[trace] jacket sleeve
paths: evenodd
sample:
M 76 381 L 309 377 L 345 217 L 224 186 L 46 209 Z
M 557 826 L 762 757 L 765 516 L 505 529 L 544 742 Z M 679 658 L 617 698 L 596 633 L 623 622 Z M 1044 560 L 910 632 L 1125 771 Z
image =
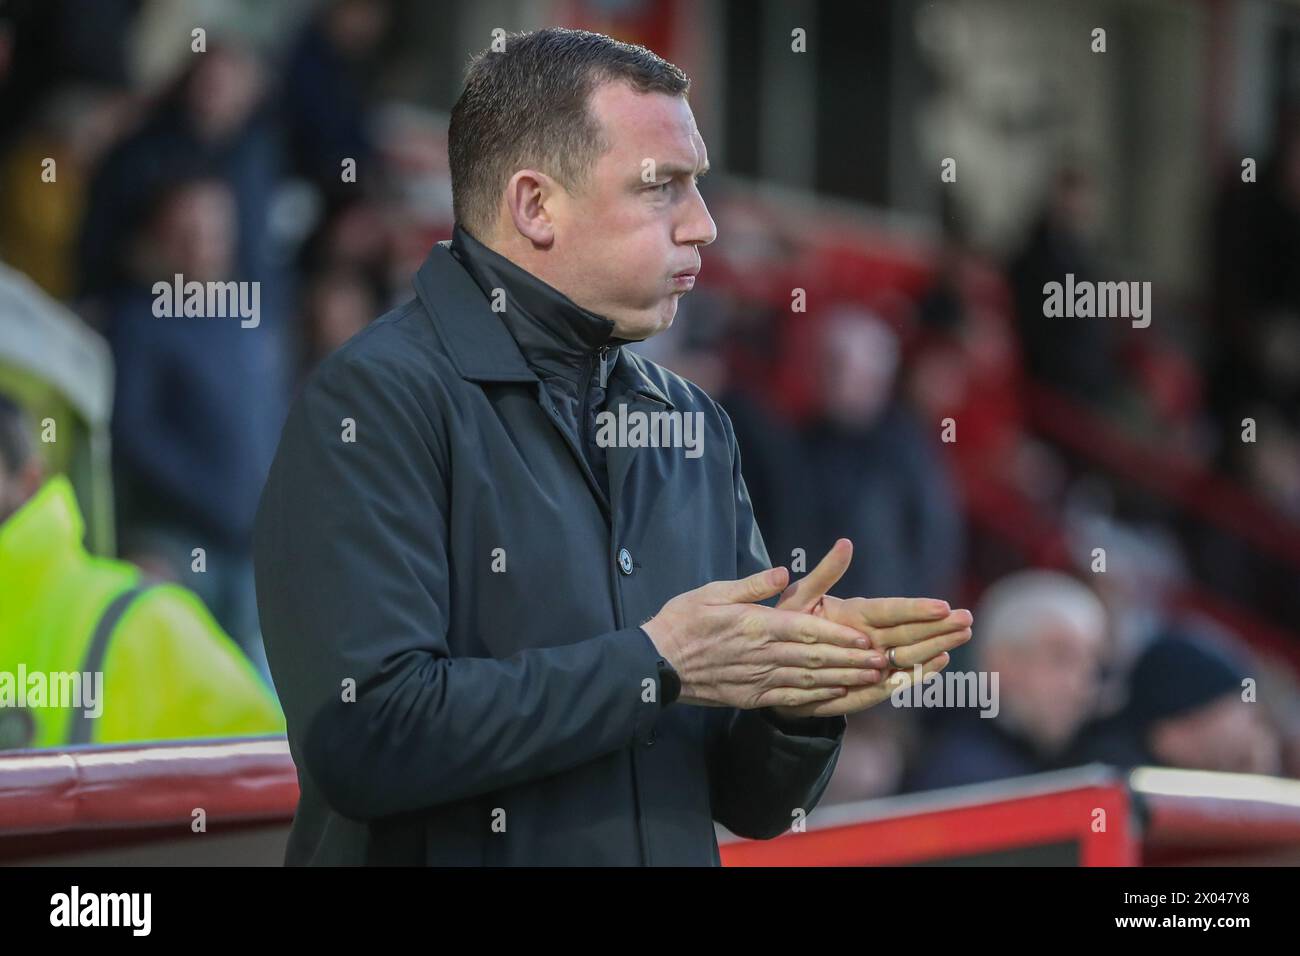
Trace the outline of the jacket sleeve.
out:
M 648 738 L 660 709 L 655 697 L 643 694 L 645 679 L 657 680 L 657 651 L 639 627 L 597 634 L 564 646 L 528 649 L 505 659 L 452 657 L 448 644 L 450 577 L 448 538 L 450 462 L 441 415 L 415 396 L 427 383 L 403 381 L 403 373 L 337 354 L 309 382 L 289 415 L 261 503 L 255 530 L 256 583 L 265 647 L 286 717 L 294 759 L 336 811 L 355 820 L 369 820 L 428 808 L 555 774 Z M 351 421 L 353 441 L 344 441 L 345 418 Z
M 228 637 L 196 595 L 178 586 L 168 585 L 151 588 L 130 606 L 115 628 L 104 659 L 104 705 L 93 734 L 96 743 L 158 741 L 210 737 L 281 734 L 285 731 L 284 717 L 274 695 L 238 646 Z
M 710 758 L 710 783 L 715 819 L 740 837 L 770 839 L 786 831 L 800 814 L 807 815 L 817 805 L 832 775 L 847 723 L 843 716 L 789 720 L 778 717 L 768 708 L 748 710 L 729 708 L 719 710 Z M 737 578 L 743 578 L 772 566 L 756 521 L 740 468 L 740 456 L 729 419 L 719 407 L 731 448 L 737 539 Z M 778 598 L 763 603 L 774 605 Z

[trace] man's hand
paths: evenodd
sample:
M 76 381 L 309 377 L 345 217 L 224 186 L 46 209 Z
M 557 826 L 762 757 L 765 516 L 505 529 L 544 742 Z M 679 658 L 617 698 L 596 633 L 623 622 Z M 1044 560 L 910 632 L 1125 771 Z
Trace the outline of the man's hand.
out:
M 842 577 L 852 558 L 852 543 L 840 538 L 814 570 L 785 590 L 777 608 L 804 612 L 852 627 L 870 640 L 873 647 L 887 653 L 892 647 L 898 668 L 884 682 L 850 689 L 840 698 L 806 704 L 773 706 L 774 712 L 786 719 L 843 715 L 866 709 L 887 699 L 897 688 L 909 686 L 915 681 L 914 665 L 922 665 L 921 678 L 942 670 L 950 660 L 947 652 L 971 639 L 973 618 L 968 609 L 951 610 L 945 601 L 911 598 L 865 598 L 839 599 L 825 593 Z
M 886 659 L 862 632 L 821 615 L 771 608 L 755 603 L 780 593 L 788 582 L 788 570 L 780 566 L 737 581 L 717 581 L 675 597 L 641 627 L 677 672 L 682 684 L 680 702 L 750 709 L 780 705 L 796 707 L 832 701 L 882 680 Z

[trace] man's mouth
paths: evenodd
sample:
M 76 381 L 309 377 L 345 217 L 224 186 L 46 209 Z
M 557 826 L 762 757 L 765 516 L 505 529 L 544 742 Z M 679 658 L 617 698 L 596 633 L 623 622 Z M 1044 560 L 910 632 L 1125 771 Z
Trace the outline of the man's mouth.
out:
M 675 288 L 684 291 L 688 291 L 693 288 L 699 270 L 699 266 L 689 269 L 680 271 L 672 276 L 672 282 Z

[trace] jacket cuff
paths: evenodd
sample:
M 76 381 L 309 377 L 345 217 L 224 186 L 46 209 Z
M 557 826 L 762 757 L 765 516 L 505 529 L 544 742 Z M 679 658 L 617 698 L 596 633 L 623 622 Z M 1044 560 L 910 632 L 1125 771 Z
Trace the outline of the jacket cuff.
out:
M 664 708 L 660 701 L 659 673 L 658 664 L 661 654 L 643 629 L 638 626 L 615 632 L 615 637 L 628 647 L 637 677 L 638 702 L 633 731 L 633 743 L 644 745 L 653 742 L 656 723 Z M 646 679 L 653 682 L 654 692 L 652 699 L 646 700 Z
M 830 739 L 839 739 L 843 734 L 848 723 L 845 716 L 796 718 L 785 718 L 770 708 L 759 708 L 760 715 L 772 726 L 786 736 L 795 737 L 818 737 Z

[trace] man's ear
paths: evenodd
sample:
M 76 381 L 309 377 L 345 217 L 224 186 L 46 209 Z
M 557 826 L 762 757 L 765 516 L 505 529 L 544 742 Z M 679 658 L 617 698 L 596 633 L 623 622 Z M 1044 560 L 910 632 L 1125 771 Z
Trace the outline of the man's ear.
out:
M 535 170 L 523 169 L 516 172 L 508 182 L 505 194 L 507 210 L 517 231 L 536 246 L 548 247 L 554 242 L 554 224 L 549 207 L 552 203 L 558 186 L 548 175 Z

